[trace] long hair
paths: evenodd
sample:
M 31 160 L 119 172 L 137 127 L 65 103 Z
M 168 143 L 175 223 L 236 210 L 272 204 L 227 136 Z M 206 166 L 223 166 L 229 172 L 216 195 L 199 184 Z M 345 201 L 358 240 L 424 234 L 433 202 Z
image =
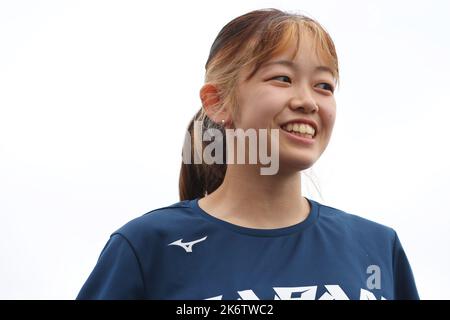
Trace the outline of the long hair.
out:
M 237 82 L 240 72 L 243 68 L 250 67 L 251 71 L 245 80 L 251 79 L 263 63 L 284 50 L 295 41 L 297 53 L 301 40 L 306 33 L 312 37 L 314 49 L 324 61 L 332 67 L 334 77 L 339 84 L 339 72 L 337 55 L 333 41 L 327 32 L 319 23 L 305 15 L 285 12 L 272 8 L 268 8 L 249 12 L 234 19 L 223 27 L 212 44 L 205 68 L 205 83 L 214 84 L 218 90 L 217 94 L 219 98 L 212 105 L 213 109 L 219 112 L 225 108 L 229 108 L 232 120 L 237 118 L 238 108 L 236 96 Z M 179 192 L 180 200 L 190 200 L 201 197 L 213 192 L 222 184 L 227 168 L 226 162 L 209 164 L 203 162 L 199 164 L 182 162 L 179 180 Z M 205 141 L 201 138 L 208 129 L 213 128 L 220 130 L 225 137 L 225 128 L 212 121 L 201 106 L 188 125 L 185 142 L 190 143 L 190 159 L 200 152 L 196 147 L 198 143 L 194 139 L 201 139 L 202 150 L 211 142 Z M 197 136 L 194 131 L 194 121 L 199 121 L 201 125 L 201 132 Z M 224 139 L 223 144 L 224 148 L 223 152 L 226 160 L 226 143 Z

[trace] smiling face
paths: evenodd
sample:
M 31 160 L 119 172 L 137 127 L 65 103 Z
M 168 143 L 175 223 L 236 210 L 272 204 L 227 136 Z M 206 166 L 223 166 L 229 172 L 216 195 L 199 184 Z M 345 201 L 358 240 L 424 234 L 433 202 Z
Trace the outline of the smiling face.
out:
M 245 130 L 250 128 L 261 129 L 279 129 L 279 151 L 280 171 L 288 172 L 304 170 L 310 167 L 315 163 L 326 148 L 330 139 L 336 116 L 336 103 L 334 95 L 335 80 L 331 72 L 326 69 L 327 65 L 315 53 L 311 37 L 305 35 L 300 42 L 299 52 L 295 52 L 295 45 L 291 46 L 285 51 L 273 57 L 263 64 L 250 80 L 244 81 L 250 70 L 243 70 L 240 76 L 237 89 L 238 113 L 237 119 L 233 121 L 235 128 L 241 128 Z M 313 139 L 301 140 L 294 133 L 289 133 L 281 128 L 285 123 L 299 119 L 303 119 L 313 121 L 317 127 Z M 280 64 L 276 61 L 291 61 L 291 65 L 287 62 Z M 290 59 L 295 55 L 294 59 Z

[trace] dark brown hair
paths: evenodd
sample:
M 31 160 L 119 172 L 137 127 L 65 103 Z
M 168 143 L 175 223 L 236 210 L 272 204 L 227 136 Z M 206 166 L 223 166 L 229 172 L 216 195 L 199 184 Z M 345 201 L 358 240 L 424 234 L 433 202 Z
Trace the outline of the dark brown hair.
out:
M 318 22 L 304 15 L 285 12 L 273 8 L 250 11 L 234 19 L 224 26 L 213 43 L 205 67 L 205 83 L 211 83 L 217 87 L 219 98 L 213 106 L 217 113 L 228 107 L 234 120 L 237 116 L 236 87 L 240 71 L 244 68 L 250 67 L 252 71 L 246 79 L 248 82 L 258 70 L 260 66 L 271 58 L 284 50 L 295 41 L 297 50 L 299 49 L 300 41 L 305 33 L 312 36 L 314 48 L 319 55 L 332 69 L 337 83 L 339 83 L 339 76 L 338 61 L 334 44 L 330 36 Z M 223 181 L 227 167 L 225 161 L 221 164 L 213 163 L 189 164 L 182 162 L 179 181 L 179 192 L 180 200 L 190 200 L 201 197 L 211 193 L 219 187 Z M 225 137 L 225 129 L 207 116 L 202 106 L 189 123 L 186 136 L 190 140 L 184 139 L 190 143 L 191 160 L 197 151 L 195 145 L 194 121 L 201 121 L 202 127 L 200 139 L 206 130 L 213 128 L 220 129 Z M 224 143 L 223 155 L 226 160 L 226 144 Z M 202 141 L 203 150 L 210 142 Z

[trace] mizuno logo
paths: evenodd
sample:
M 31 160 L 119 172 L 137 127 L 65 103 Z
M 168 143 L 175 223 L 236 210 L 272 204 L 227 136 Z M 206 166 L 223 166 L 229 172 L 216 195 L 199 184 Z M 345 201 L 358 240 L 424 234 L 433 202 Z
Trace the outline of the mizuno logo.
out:
M 185 251 L 189 253 L 193 251 L 192 250 L 193 245 L 205 240 L 208 237 L 206 236 L 200 239 L 189 242 L 182 242 L 183 239 L 179 239 L 167 245 L 169 246 L 172 245 L 176 245 L 181 247 L 186 250 Z

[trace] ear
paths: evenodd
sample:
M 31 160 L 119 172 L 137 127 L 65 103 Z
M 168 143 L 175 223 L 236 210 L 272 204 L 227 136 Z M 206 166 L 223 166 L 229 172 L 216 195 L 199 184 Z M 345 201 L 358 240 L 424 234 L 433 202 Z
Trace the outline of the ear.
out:
M 222 126 L 222 120 L 225 120 L 225 124 L 229 123 L 231 118 L 229 112 L 226 108 L 222 108 L 222 109 L 219 113 L 216 104 L 220 102 L 220 97 L 218 93 L 218 90 L 216 86 L 210 83 L 205 83 L 200 90 L 200 96 L 202 103 L 204 109 L 209 118 L 218 124 Z

